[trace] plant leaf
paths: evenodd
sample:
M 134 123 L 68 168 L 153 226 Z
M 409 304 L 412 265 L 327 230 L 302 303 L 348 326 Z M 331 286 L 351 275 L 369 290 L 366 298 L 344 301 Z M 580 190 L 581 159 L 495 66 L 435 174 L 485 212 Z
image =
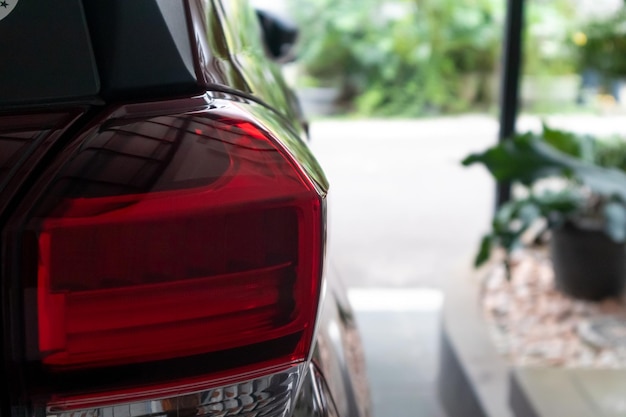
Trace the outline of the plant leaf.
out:
M 604 207 L 603 211 L 605 219 L 605 232 L 611 239 L 617 243 L 623 243 L 626 239 L 626 207 L 622 204 L 618 202 L 609 202 Z
M 584 199 L 580 194 L 569 188 L 557 192 L 549 191 L 535 195 L 532 197 L 540 211 L 542 215 L 550 220 L 554 219 L 555 215 L 561 218 L 573 213 L 584 204 Z
M 524 204 L 520 206 L 518 211 L 518 215 L 520 219 L 524 224 L 529 225 L 537 219 L 541 215 L 541 211 L 537 205 L 529 198 Z
M 562 152 L 571 156 L 579 158 L 583 160 L 592 161 L 585 158 L 585 154 L 581 138 L 573 133 L 555 129 L 552 129 L 543 122 L 543 139 L 550 145 Z
M 483 163 L 497 181 L 518 181 L 528 186 L 539 179 L 556 176 L 573 178 L 588 186 L 594 193 L 608 198 L 617 197 L 622 201 L 626 201 L 626 173 L 614 169 L 601 167 L 589 164 L 561 152 L 538 138 L 527 133 L 513 138 L 497 145 L 480 154 L 473 154 L 463 160 L 463 164 L 467 166 L 476 163 Z
M 492 235 L 488 234 L 483 237 L 480 244 L 479 250 L 475 258 L 474 265 L 478 267 L 484 264 L 489 258 L 491 253 L 492 245 Z
M 519 202 L 517 200 L 513 200 L 505 203 L 500 207 L 494 215 L 492 223 L 492 227 L 496 233 L 502 232 L 509 229 L 508 228 L 509 223 L 513 220 L 516 210 L 516 206 Z
M 549 146 L 542 143 L 530 133 L 526 133 L 500 143 L 484 152 L 470 155 L 462 161 L 463 165 L 468 166 L 475 163 L 482 163 L 498 181 L 518 181 L 527 185 L 539 179 L 554 175 L 563 174 L 564 164 L 555 162 L 561 155 L 566 157 L 566 155 Z

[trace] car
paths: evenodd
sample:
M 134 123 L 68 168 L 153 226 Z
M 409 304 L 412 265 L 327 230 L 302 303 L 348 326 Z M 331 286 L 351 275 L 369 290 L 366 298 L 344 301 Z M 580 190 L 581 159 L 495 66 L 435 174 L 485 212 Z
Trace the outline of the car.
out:
M 289 56 L 295 36 L 293 27 L 266 11 L 253 9 L 244 0 L 6 0 L 0 2 L 0 296 L 2 300 L 2 366 L 1 415 L 54 417 L 313 416 L 368 417 L 370 410 L 362 348 L 346 293 L 326 258 L 326 210 L 329 184 L 307 144 L 307 126 L 295 97 L 283 79 L 277 62 Z

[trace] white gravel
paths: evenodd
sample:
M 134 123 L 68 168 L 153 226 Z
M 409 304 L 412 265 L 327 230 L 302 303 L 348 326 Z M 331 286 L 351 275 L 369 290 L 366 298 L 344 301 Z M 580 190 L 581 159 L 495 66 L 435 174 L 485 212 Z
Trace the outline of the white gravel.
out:
M 610 299 L 599 303 L 576 300 L 561 293 L 555 288 L 550 260 L 545 251 L 537 250 L 525 250 L 516 255 L 512 272 L 511 282 L 507 281 L 504 269 L 501 265 L 491 266 L 483 283 L 481 302 L 483 311 L 498 351 L 514 366 L 553 366 L 573 368 L 626 368 L 626 347 L 604 347 L 592 342 L 581 330 L 598 321 L 626 317 L 626 299 Z

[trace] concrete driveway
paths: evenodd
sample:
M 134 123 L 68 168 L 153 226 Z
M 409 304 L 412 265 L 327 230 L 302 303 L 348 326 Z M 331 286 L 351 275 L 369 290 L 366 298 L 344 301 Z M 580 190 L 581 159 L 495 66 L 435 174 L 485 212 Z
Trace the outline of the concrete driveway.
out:
M 493 185 L 487 173 L 479 167 L 462 168 L 459 161 L 471 151 L 478 151 L 495 142 L 498 124 L 492 119 L 482 116 L 461 117 L 408 121 L 318 121 L 311 124 L 312 147 L 331 181 L 329 252 L 333 263 L 348 287 L 441 287 L 444 279 L 454 268 L 467 265 L 477 246 L 477 238 L 487 229 L 493 204 Z

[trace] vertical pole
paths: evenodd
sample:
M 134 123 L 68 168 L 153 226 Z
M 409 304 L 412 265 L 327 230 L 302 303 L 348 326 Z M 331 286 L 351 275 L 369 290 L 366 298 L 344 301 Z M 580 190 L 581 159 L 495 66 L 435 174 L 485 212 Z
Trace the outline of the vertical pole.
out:
M 502 60 L 502 74 L 500 96 L 500 118 L 499 143 L 515 134 L 515 126 L 518 112 L 520 75 L 521 70 L 522 34 L 524 18 L 524 0 L 507 0 L 507 12 L 505 26 L 503 55 Z M 511 198 L 511 184 L 507 182 L 498 182 L 496 192 L 496 209 Z

